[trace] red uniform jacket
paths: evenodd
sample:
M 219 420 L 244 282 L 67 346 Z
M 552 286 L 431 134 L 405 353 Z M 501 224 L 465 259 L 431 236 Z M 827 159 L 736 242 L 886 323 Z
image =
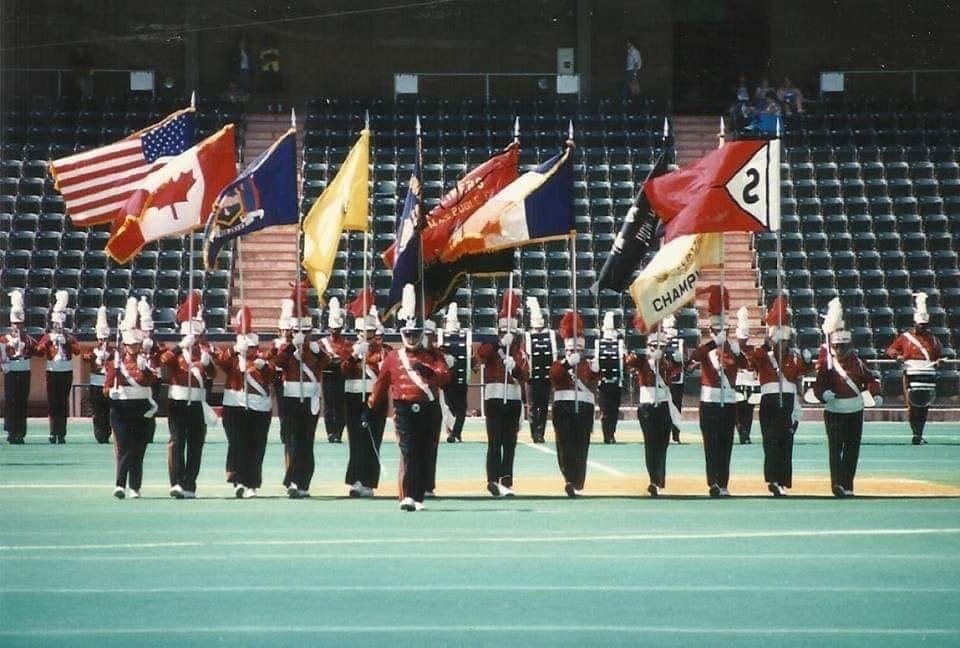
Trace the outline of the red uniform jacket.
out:
M 889 358 L 901 358 L 904 360 L 927 360 L 934 361 L 939 359 L 942 354 L 942 350 L 939 340 L 928 331 L 924 333 L 918 333 L 914 331 L 910 333 L 923 347 L 927 352 L 929 358 L 925 357 L 921 349 L 907 338 L 905 334 L 898 336 L 886 351 Z
M 478 370 L 481 364 L 484 368 L 484 376 L 487 384 L 497 383 L 502 384 L 504 380 L 504 363 L 500 353 L 501 346 L 486 341 L 478 347 L 475 356 L 474 370 Z M 518 384 L 525 383 L 529 378 L 529 362 L 524 347 L 524 338 L 518 334 L 514 339 L 510 349 L 510 355 L 516 364 L 508 379 L 508 384 Z
M 758 375 L 758 379 L 761 385 L 771 383 L 777 385 L 779 381 L 778 373 L 769 354 L 773 350 L 766 344 L 749 348 L 746 352 L 747 359 L 750 366 Z M 794 352 L 790 352 L 784 355 L 781 364 L 774 351 L 774 359 L 778 362 L 783 375 L 786 381 L 795 384 L 808 372 L 813 369 L 812 365 L 805 362 L 800 355 Z
M 574 390 L 574 384 L 573 379 L 566 362 L 562 358 L 557 360 L 552 364 L 549 372 L 551 383 L 555 391 L 562 390 Z M 577 375 L 581 381 L 591 392 L 595 390 L 600 377 L 599 373 L 593 371 L 590 367 L 590 361 L 581 354 L 581 360 L 577 367 Z
M 380 343 L 374 340 L 367 341 L 368 347 L 364 360 L 368 370 L 368 376 L 372 371 L 372 375 L 379 376 L 381 365 L 387 354 L 391 351 L 391 346 Z M 340 357 L 341 370 L 346 379 L 359 379 L 362 377 L 361 372 L 361 364 L 360 359 L 353 354 L 353 344 L 350 344 L 348 354 Z
M 244 374 L 240 369 L 239 356 L 232 347 L 222 347 L 214 353 L 214 363 L 226 373 L 224 390 L 244 391 Z M 255 354 L 248 356 L 246 372 L 254 380 L 269 394 L 275 378 L 275 368 L 270 362 L 266 354 L 257 350 Z M 255 366 L 254 361 L 259 358 L 267 362 L 260 370 Z
M 332 359 L 340 359 L 352 353 L 352 342 L 341 335 L 332 333 L 320 339 L 320 350 Z M 339 378 L 340 376 L 341 364 L 335 361 L 328 364 L 325 368 L 327 373 Z
M 395 401 L 423 402 L 438 399 L 439 389 L 449 381 L 450 375 L 444 356 L 438 350 L 419 348 L 409 352 L 404 348 L 390 351 L 386 356 L 381 366 L 378 378 L 368 399 L 368 404 L 372 410 L 383 410 L 388 396 Z M 432 394 L 430 398 L 411 378 L 401 361 L 400 354 L 407 354 L 412 371 L 416 372 Z
M 95 346 L 90 348 L 83 352 L 81 359 L 90 365 L 91 380 L 90 385 L 103 384 L 94 382 L 99 378 L 105 376 L 106 369 L 106 365 L 113 360 L 113 349 L 111 349 L 108 341 L 102 341 Z M 97 359 L 96 352 L 98 349 L 104 352 L 102 359 Z
M 296 347 L 290 342 L 283 342 L 278 350 L 276 347 L 267 352 L 267 358 L 273 361 L 280 378 L 284 381 L 295 382 L 301 382 L 301 374 L 304 382 L 309 381 L 308 375 L 301 373 L 301 363 L 312 371 L 319 382 L 321 372 L 330 362 L 330 358 L 325 352 L 321 344 L 319 348 L 319 353 L 315 353 L 310 347 L 311 343 L 310 337 L 306 335 L 299 360 L 295 355 Z
M 60 360 L 71 361 L 74 355 L 81 356 L 81 349 L 76 338 L 72 335 L 62 332 L 65 342 L 59 345 L 53 342 L 51 338 L 51 333 L 44 334 L 34 348 L 34 355 L 40 357 L 44 357 L 49 361 L 57 360 L 58 352 L 61 352 Z
M 711 358 L 711 352 L 718 348 L 716 343 L 712 340 L 694 350 L 690 359 L 700 363 L 701 373 L 701 386 L 719 389 L 721 385 L 720 375 Z M 725 342 L 723 348 L 718 354 L 718 363 L 728 380 L 730 387 L 735 386 L 738 369 L 748 369 L 747 357 L 742 353 L 738 355 L 733 354 L 729 342 Z
M 855 353 L 851 352 L 840 361 L 835 357 L 831 358 L 832 362 L 827 362 L 826 358 L 818 365 L 814 393 L 818 399 L 824 400 L 823 393 L 831 390 L 838 399 L 848 399 L 858 397 L 861 391 L 868 390 L 872 395 L 876 395 L 880 389 L 880 385 L 874 375 L 866 365 Z M 853 390 L 847 382 L 833 367 L 838 361 L 858 390 Z M 826 403 L 828 411 L 840 411 L 832 408 L 830 403 Z
M 625 366 L 635 371 L 637 375 L 637 387 L 656 387 L 656 382 L 654 373 L 647 356 L 630 353 L 626 358 Z M 675 361 L 666 350 L 659 363 L 659 370 L 661 378 L 667 387 L 682 374 L 683 365 Z
M 8 334 L 0 336 L 0 346 L 3 350 L 3 361 L 15 360 L 28 359 L 33 356 L 38 355 L 36 351 L 37 342 L 20 330 L 19 339 Z M 22 347 L 17 347 L 22 344 Z
M 152 371 L 140 369 L 137 361 L 137 357 L 124 354 L 121 363 L 132 380 L 140 387 L 150 387 L 157 383 L 157 377 Z M 103 392 L 109 399 L 111 390 L 115 387 L 128 387 L 132 384 L 122 372 L 117 370 L 114 359 L 106 364 L 106 371 Z
M 188 386 L 196 388 L 202 388 L 203 384 L 198 384 L 196 377 L 189 374 L 192 367 L 197 368 L 206 379 L 213 379 L 216 373 L 216 368 L 212 360 L 215 352 L 211 347 L 194 344 L 191 350 L 190 363 L 185 359 L 183 351 L 178 345 L 168 347 L 161 351 L 157 364 L 169 368 L 169 385 Z M 211 355 L 211 363 L 205 367 L 201 361 L 203 349 Z

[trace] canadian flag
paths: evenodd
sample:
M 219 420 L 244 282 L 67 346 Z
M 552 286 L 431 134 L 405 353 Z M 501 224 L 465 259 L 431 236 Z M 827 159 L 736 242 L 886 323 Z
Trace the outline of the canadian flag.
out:
M 214 202 L 223 188 L 236 178 L 234 125 L 229 124 L 212 136 L 170 160 L 166 165 L 146 176 L 116 215 L 105 252 L 119 264 L 124 264 L 134 257 L 146 243 L 166 237 L 181 235 L 203 226 L 211 213 Z

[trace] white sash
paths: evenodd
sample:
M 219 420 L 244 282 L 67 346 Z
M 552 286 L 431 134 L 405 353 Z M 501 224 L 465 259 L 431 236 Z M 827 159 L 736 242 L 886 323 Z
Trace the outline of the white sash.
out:
M 400 349 L 398 352 L 402 365 L 413 383 L 422 391 L 427 395 L 429 401 L 433 402 L 435 398 L 432 392 L 423 380 L 421 376 L 413 369 L 405 349 Z
M 720 379 L 721 387 L 725 390 L 731 390 L 732 388 L 726 375 L 720 366 L 719 357 L 720 346 L 709 352 L 708 356 L 712 365 L 717 372 Z
M 660 394 L 660 390 L 664 391 L 666 395 L 666 401 L 668 404 L 668 409 L 671 420 L 674 424 L 679 427 L 681 420 L 681 413 L 674 403 L 670 391 L 662 377 L 659 371 L 659 362 L 655 362 L 651 364 L 655 378 L 656 393 Z
M 311 414 L 317 416 L 320 410 L 320 397 L 318 383 L 315 373 L 303 362 L 301 357 L 300 366 L 314 388 L 310 400 Z
M 839 361 L 835 362 L 833 367 L 836 372 L 857 395 L 855 398 L 859 398 L 864 407 L 872 407 L 876 404 L 871 394 L 865 390 L 862 393 L 859 388 L 853 380 L 849 376 Z
M 904 337 L 920 350 L 924 357 L 928 362 L 931 360 L 930 356 L 926 348 L 922 344 L 914 335 L 909 332 L 904 332 Z
M 147 397 L 146 399 L 150 405 L 150 407 L 144 414 L 144 418 L 153 418 L 158 408 L 158 405 L 152 397 L 152 391 L 148 388 L 141 385 L 134 380 L 129 373 L 125 365 L 121 362 L 120 366 L 121 372 L 131 387 L 138 387 L 146 390 Z

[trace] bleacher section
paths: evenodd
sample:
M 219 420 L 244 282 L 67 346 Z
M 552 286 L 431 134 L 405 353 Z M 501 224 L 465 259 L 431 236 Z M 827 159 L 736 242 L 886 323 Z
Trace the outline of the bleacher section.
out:
M 156 306 L 155 323 L 159 332 L 175 328 L 174 312 L 189 283 L 189 238 L 176 238 L 146 245 L 143 253 L 125 267 L 109 261 L 104 251 L 108 237 L 109 225 L 74 230 L 66 216 L 62 197 L 55 191 L 47 170 L 46 161 L 113 142 L 187 105 L 187 101 L 166 101 L 137 97 L 107 100 L 75 109 L 64 107 L 5 112 L 0 162 L 0 251 L 4 252 L 0 280 L 4 291 L 18 287 L 26 289 L 26 329 L 33 335 L 45 330 L 54 291 L 65 290 L 70 294 L 67 326 L 83 334 L 92 334 L 98 306 L 107 305 L 109 321 L 115 322 L 128 295 L 145 296 Z M 212 333 L 227 328 L 232 264 L 231 251 L 221 252 L 218 270 L 202 273 L 202 235 L 194 234 L 194 287 L 203 288 L 208 326 Z M 227 123 L 235 123 L 242 134 L 243 118 L 239 105 L 203 100 L 198 105 L 196 125 L 198 142 Z M 8 326 L 9 310 L 0 309 L 0 326 Z

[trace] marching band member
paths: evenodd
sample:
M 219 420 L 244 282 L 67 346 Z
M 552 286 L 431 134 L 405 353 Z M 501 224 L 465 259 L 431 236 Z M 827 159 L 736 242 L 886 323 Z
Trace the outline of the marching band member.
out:
M 399 476 L 401 510 L 407 511 L 422 510 L 429 470 L 431 448 L 441 425 L 441 413 L 439 403 L 439 391 L 449 379 L 449 369 L 444 357 L 434 350 L 425 349 L 421 344 L 423 325 L 418 320 L 416 294 L 412 283 L 404 286 L 401 307 L 396 316 L 401 323 L 402 348 L 389 352 L 384 359 L 380 373 L 367 403 L 372 411 L 386 410 L 388 397 L 393 400 L 396 432 L 401 453 Z
M 768 335 L 763 344 L 747 350 L 748 361 L 759 377 L 761 396 L 759 418 L 763 443 L 764 459 L 763 473 L 770 492 L 776 497 L 787 495 L 787 489 L 792 488 L 792 462 L 793 440 L 801 415 L 801 401 L 799 387 L 802 376 L 813 368 L 811 364 L 812 356 L 808 349 L 798 353 L 790 349 L 790 343 L 793 332 L 787 298 L 781 295 L 774 300 L 766 314 L 764 320 L 768 328 Z
M 519 290 L 504 294 L 501 303 L 499 326 L 501 336 L 498 341 L 482 343 L 476 351 L 476 366 L 484 367 L 484 409 L 488 445 L 486 459 L 487 490 L 494 496 L 513 496 L 513 466 L 522 409 L 522 388 L 529 375 L 529 366 L 520 332 L 516 332 L 519 312 L 522 308 Z
M 339 362 L 331 362 L 324 367 L 322 374 L 323 416 L 325 429 L 329 443 L 341 443 L 346 422 L 344 406 L 344 379 Z M 329 300 L 328 320 L 329 334 L 320 340 L 324 353 L 330 358 L 338 358 L 345 354 L 349 355 L 351 343 L 342 336 L 342 330 L 344 323 L 343 312 L 338 298 L 334 297 Z
M 123 349 L 118 349 L 106 366 L 103 391 L 110 401 L 110 418 L 115 440 L 116 474 L 114 497 L 121 499 L 125 497 L 139 498 L 142 482 L 143 462 L 150 432 L 148 421 L 154 417 L 157 407 L 151 388 L 157 381 L 157 376 L 150 368 L 147 358 L 142 352 L 143 332 L 137 328 L 138 311 L 136 299 L 131 297 L 127 302 L 124 317 L 120 324 Z
M 604 315 L 600 337 L 595 342 L 594 357 L 598 360 L 601 374 L 597 393 L 600 410 L 604 444 L 616 444 L 615 433 L 619 419 L 624 371 L 625 346 L 614 324 L 615 313 L 608 310 Z
M 66 426 L 69 409 L 69 398 L 72 385 L 73 371 L 73 355 L 81 356 L 81 349 L 75 337 L 63 329 L 66 316 L 66 309 L 69 297 L 67 291 L 57 291 L 52 313 L 50 330 L 39 341 L 35 349 L 35 355 L 47 358 L 46 372 L 50 430 L 49 443 L 65 444 Z
M 760 403 L 761 398 L 760 389 L 760 383 L 753 368 L 749 366 L 738 370 L 736 378 L 736 426 L 740 444 L 751 444 L 751 432 L 755 405 Z M 749 312 L 746 307 L 742 307 L 737 311 L 738 322 L 736 332 L 736 338 L 742 350 L 748 349 L 749 327 Z
M 669 386 L 674 375 L 682 370 L 682 353 L 676 349 L 670 351 L 668 335 L 662 330 L 648 334 L 646 350 L 636 354 L 629 354 L 625 365 L 636 372 L 639 401 L 637 414 L 644 438 L 645 461 L 650 482 L 647 491 L 653 497 L 657 497 L 665 487 L 666 454 L 670 442 L 671 432 L 680 420 L 680 412 L 673 402 Z
M 557 341 L 555 332 L 551 329 L 546 328 L 545 318 L 536 297 L 528 297 L 526 301 L 529 312 L 530 330 L 525 333 L 525 350 L 530 363 L 530 378 L 528 382 L 528 396 L 529 422 L 533 443 L 544 443 L 544 438 L 551 390 L 550 369 L 557 358 Z
M 376 307 L 371 304 L 368 314 L 359 318 L 356 326 L 358 337 L 349 356 L 340 359 L 345 378 L 347 427 L 350 453 L 345 478 L 350 497 L 372 497 L 379 484 L 380 472 L 379 453 L 385 426 L 386 410 L 373 411 L 368 407 L 367 400 L 379 375 L 381 365 L 389 347 L 375 341 L 374 336 L 379 324 L 379 319 Z
M 245 306 L 237 312 L 234 322 L 234 327 L 237 334 L 235 346 L 222 348 L 216 353 L 215 362 L 226 374 L 223 399 L 223 424 L 228 444 L 226 463 L 226 480 L 234 485 L 234 493 L 237 498 L 255 498 L 262 481 L 262 468 L 272 411 L 272 401 L 270 391 L 274 383 L 275 371 L 264 354 L 258 352 L 259 337 L 251 332 L 252 316 L 249 308 Z
M 283 481 L 289 498 L 294 499 L 309 497 L 309 489 L 315 469 L 314 443 L 319 419 L 321 390 L 319 376 L 332 359 L 322 350 L 319 341 L 309 339 L 309 332 L 312 326 L 312 317 L 307 316 L 298 321 L 294 316 L 288 325 L 289 330 L 296 330 L 289 343 L 283 342 L 274 358 L 276 369 L 282 376 L 282 395 L 278 394 L 278 402 L 282 402 L 281 431 L 285 430 L 289 451 L 289 462 Z M 285 313 L 293 312 L 295 300 L 285 300 L 281 310 Z M 302 291 L 293 296 L 306 300 L 306 292 Z M 302 313 L 308 313 L 305 302 L 298 310 Z
M 160 354 L 158 366 L 167 368 L 169 373 L 168 412 L 169 439 L 167 445 L 167 462 L 170 485 L 169 496 L 178 499 L 191 499 L 196 497 L 197 481 L 208 424 L 214 424 L 218 418 L 206 401 L 207 395 L 205 384 L 215 376 L 216 370 L 209 347 L 202 345 L 198 338 L 206 330 L 202 315 L 201 296 L 200 291 L 194 291 L 180 304 L 176 316 L 182 338 L 178 344 L 168 347 Z
M 828 439 L 832 493 L 838 497 L 852 496 L 862 434 L 864 405 L 881 405 L 880 386 L 875 376 L 857 355 L 851 345 L 852 337 L 842 320 L 842 308 L 838 298 L 834 298 L 829 304 L 827 316 L 823 324 L 829 347 L 819 358 L 814 393 L 817 398 L 825 404 L 824 421 Z
M 927 309 L 927 294 L 918 292 L 915 296 L 914 326 L 912 331 L 906 331 L 896 338 L 886 351 L 888 356 L 903 363 L 904 369 L 902 374 L 904 399 L 907 407 L 913 445 L 921 445 L 926 443 L 923 434 L 929 407 L 936 395 L 936 365 L 941 358 L 942 350 L 939 340 L 929 331 L 929 313 Z
M 104 391 L 106 365 L 111 360 L 115 350 L 111 349 L 109 344 L 110 328 L 107 319 L 106 306 L 100 306 L 98 310 L 95 331 L 97 342 L 96 346 L 85 352 L 81 359 L 90 365 L 90 373 L 88 395 L 92 412 L 92 423 L 94 436 L 98 443 L 104 444 L 108 442 L 111 436 L 110 417 L 110 402 Z
M 435 496 L 436 484 L 436 475 L 440 434 L 444 419 L 453 419 L 453 415 L 445 402 L 443 390 L 441 389 L 439 396 L 441 411 L 441 424 L 437 429 L 431 445 L 429 464 L 425 486 L 425 496 L 431 498 Z M 443 358 L 447 363 L 448 368 L 452 367 L 455 361 L 451 356 L 447 356 L 439 351 L 437 344 L 437 325 L 432 319 L 427 319 L 424 323 L 423 328 L 422 347 Z
M 275 362 L 280 349 L 285 345 L 292 343 L 294 320 L 294 299 L 281 299 L 281 310 L 277 324 L 279 335 L 274 340 L 273 346 L 267 352 L 268 360 L 278 368 L 275 374 L 274 391 L 276 397 L 277 411 L 280 422 L 280 437 L 284 450 L 284 470 L 285 478 L 283 482 L 284 489 L 288 488 L 290 483 L 286 481 L 286 475 L 290 468 L 291 454 L 291 444 L 287 426 L 288 420 L 284 414 L 283 401 L 283 373 L 281 369 Z M 312 318 L 309 318 L 309 326 L 312 330 Z M 307 312 L 306 307 L 300 312 Z
M 729 497 L 728 485 L 736 415 L 735 411 L 736 395 L 733 385 L 738 370 L 745 367 L 747 362 L 737 341 L 728 341 L 725 320 L 725 312 L 729 307 L 729 293 L 719 285 L 707 287 L 711 339 L 696 349 L 690 359 L 701 364 L 701 379 L 700 427 L 703 440 L 707 482 L 711 497 Z
M 25 440 L 27 413 L 30 385 L 30 357 L 35 355 L 36 341 L 21 330 L 19 325 L 23 324 L 25 316 L 23 293 L 20 289 L 9 292 L 11 302 L 10 319 L 11 324 L 10 331 L 5 335 L 0 336 L 0 362 L 4 376 L 4 425 L 7 436 L 7 442 L 11 444 L 23 444 Z
M 561 319 L 559 335 L 564 341 L 564 357 L 555 361 L 551 366 L 549 375 L 554 391 L 552 416 L 557 448 L 558 463 L 566 483 L 564 489 L 568 497 L 576 497 L 584 487 L 590 438 L 594 417 L 594 390 L 599 379 L 599 362 L 595 359 L 589 360 L 584 357 L 583 321 L 578 313 L 570 311 Z
M 462 432 L 467 411 L 467 395 L 469 379 L 471 374 L 471 359 L 473 346 L 472 331 L 467 328 L 461 328 L 458 316 L 458 304 L 452 301 L 447 308 L 444 326 L 438 333 L 438 345 L 444 354 L 452 356 L 456 362 L 451 369 L 451 380 L 443 389 L 445 401 L 454 417 L 452 427 L 447 427 L 447 443 L 462 442 Z
M 140 329 L 143 333 L 141 352 L 147 359 L 150 370 L 156 374 L 157 380 L 152 387 L 153 396 L 154 400 L 159 400 L 160 388 L 163 377 L 160 371 L 160 358 L 164 350 L 163 346 L 156 343 L 153 338 L 154 324 L 152 318 L 151 308 L 145 297 L 141 296 L 137 306 L 139 315 Z M 151 418 L 147 423 L 149 430 L 149 436 L 148 443 L 153 443 L 156 429 L 156 418 Z
M 682 412 L 685 383 L 685 356 L 684 341 L 678 334 L 675 317 L 671 315 L 662 320 L 661 330 L 667 340 L 667 347 L 664 353 L 670 357 L 679 357 L 680 367 L 674 367 L 668 381 L 671 399 L 677 412 Z M 682 444 L 680 436 L 679 417 L 671 426 L 673 443 Z

